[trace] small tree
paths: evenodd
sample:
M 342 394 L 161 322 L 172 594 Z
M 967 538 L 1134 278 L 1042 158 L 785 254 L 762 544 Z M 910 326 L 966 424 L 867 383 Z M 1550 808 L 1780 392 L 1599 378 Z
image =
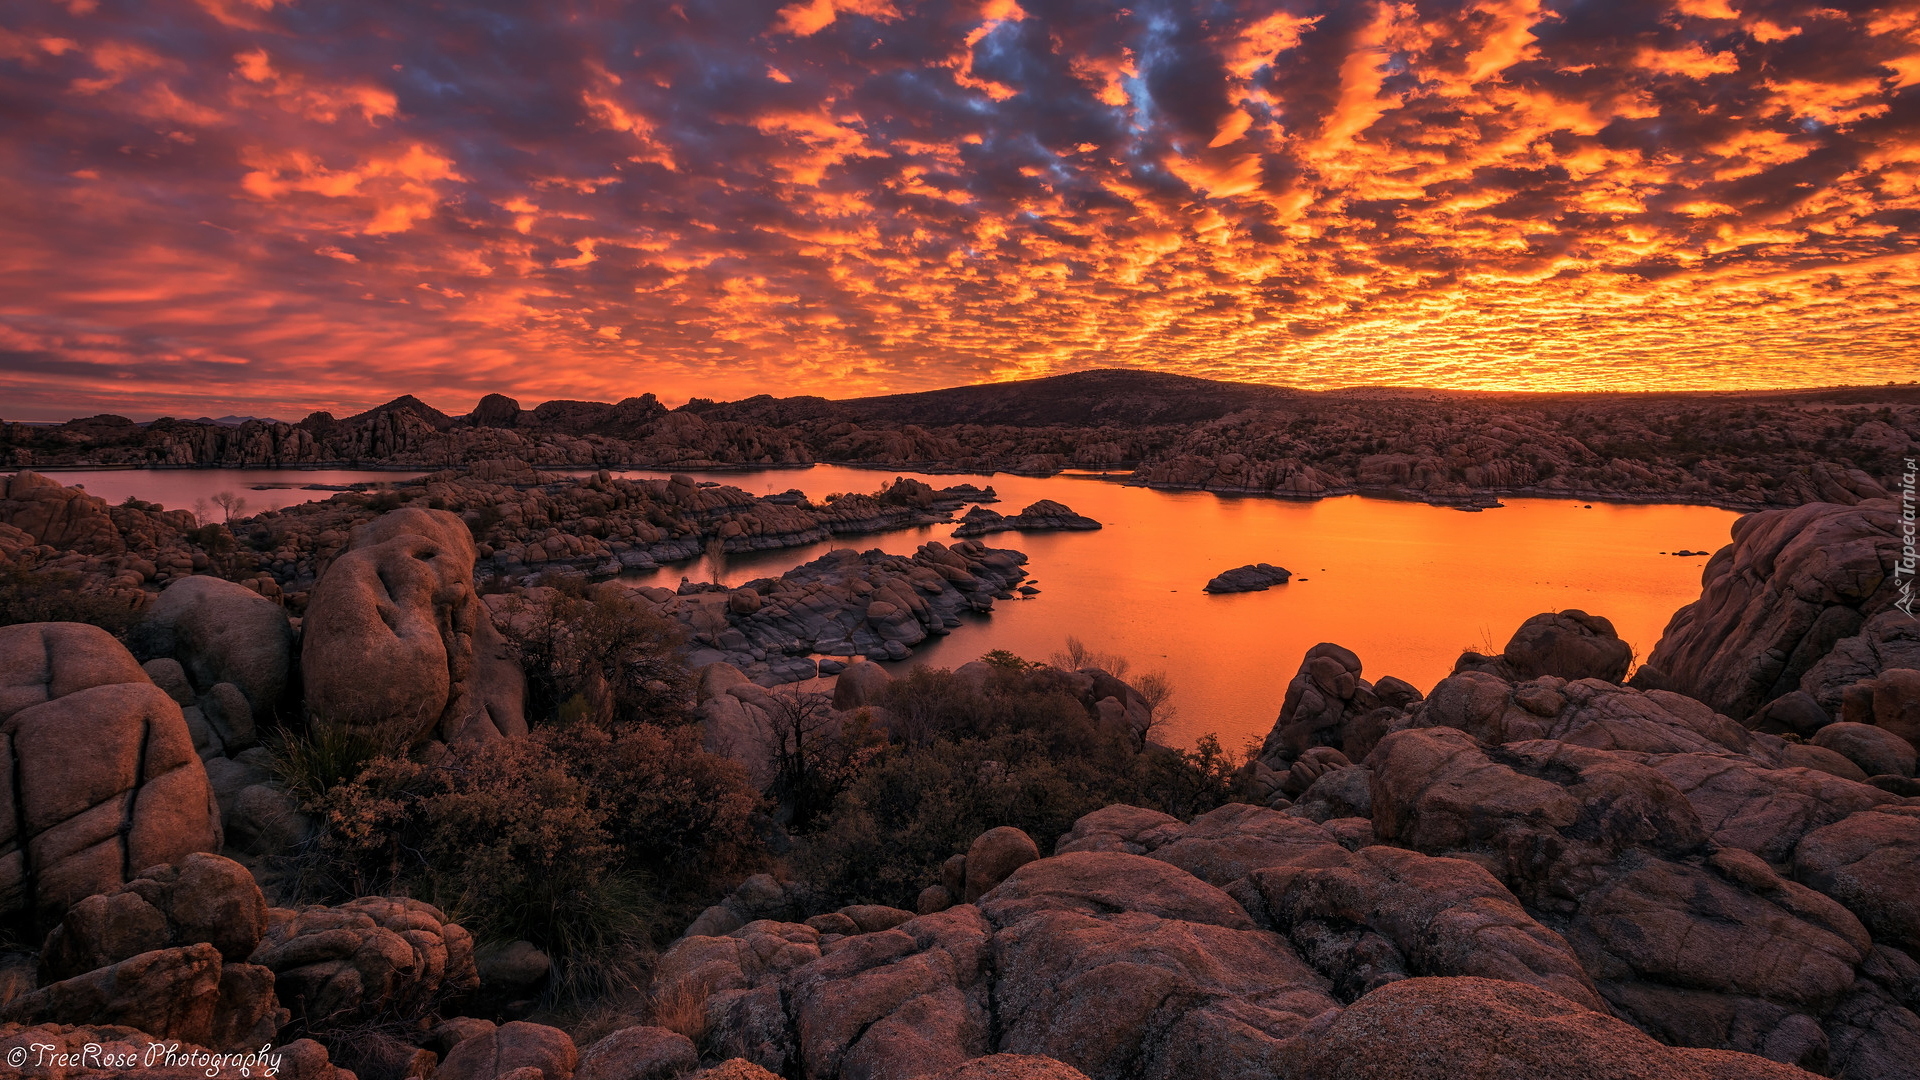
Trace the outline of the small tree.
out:
M 723 538 L 716 536 L 707 538 L 704 547 L 704 554 L 712 575 L 713 584 L 724 584 L 727 562 L 727 555 Z
M 213 503 L 222 509 L 225 522 L 230 523 L 235 516 L 243 513 L 248 503 L 245 498 L 231 491 L 222 491 L 213 496 Z
M 1176 710 L 1169 703 L 1174 691 L 1170 677 L 1162 670 L 1153 670 L 1140 675 L 1130 684 L 1145 704 L 1149 717 L 1148 723 L 1138 732 L 1138 739 L 1143 748 L 1149 740 L 1151 733 L 1164 727 L 1174 717 Z
M 870 714 L 863 708 L 844 718 L 835 711 L 826 696 L 783 686 L 772 692 L 759 738 L 773 768 L 773 778 L 766 793 L 788 810 L 790 827 L 796 832 L 805 832 L 818 817 L 830 811 L 836 799 L 885 747 L 885 740 L 872 730 Z
M 1053 654 L 1048 660 L 1053 666 L 1067 670 L 1076 671 L 1088 668 L 1097 668 L 1118 679 L 1123 679 L 1130 668 L 1130 661 L 1122 654 L 1096 651 L 1075 636 L 1068 635 L 1064 649 Z

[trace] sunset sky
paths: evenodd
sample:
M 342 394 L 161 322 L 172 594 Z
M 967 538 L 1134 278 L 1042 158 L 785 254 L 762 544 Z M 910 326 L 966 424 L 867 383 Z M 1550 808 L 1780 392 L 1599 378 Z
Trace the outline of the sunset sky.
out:
M 359 3 L 324 0 L 0 0 L 0 418 L 351 412 L 408 391 L 452 412 L 497 389 L 523 399 L 816 393 L 836 398 L 1121 365 L 1319 388 L 1372 383 L 1503 389 L 1712 388 L 1904 381 L 1920 373 L 1920 0 L 1825 7 L 1754 0 L 1479 0 L 1475 3 L 825 0 Z

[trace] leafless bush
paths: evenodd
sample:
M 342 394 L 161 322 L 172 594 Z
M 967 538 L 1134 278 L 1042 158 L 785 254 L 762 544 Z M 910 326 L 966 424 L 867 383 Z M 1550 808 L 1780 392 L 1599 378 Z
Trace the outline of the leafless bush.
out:
M 242 514 L 247 506 L 247 499 L 231 491 L 222 491 L 213 496 L 211 501 L 223 511 L 225 522 L 230 523 L 236 515 Z
M 1077 672 L 1086 668 L 1098 668 L 1118 679 L 1124 679 L 1131 666 L 1128 658 L 1121 654 L 1097 651 L 1075 636 L 1068 635 L 1064 650 L 1055 652 L 1048 660 L 1055 667 Z
M 862 768 L 884 749 L 886 741 L 873 730 L 869 713 L 860 709 L 847 718 L 835 712 L 826 696 L 783 686 L 770 694 L 771 704 L 758 736 L 773 768 L 773 781 L 767 793 L 790 814 L 790 828 L 804 832 L 817 816 L 828 811 L 839 794 L 858 776 Z

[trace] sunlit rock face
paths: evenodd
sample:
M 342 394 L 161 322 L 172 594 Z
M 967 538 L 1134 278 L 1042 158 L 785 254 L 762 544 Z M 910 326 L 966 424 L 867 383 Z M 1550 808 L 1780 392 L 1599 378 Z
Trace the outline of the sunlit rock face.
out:
M 0 628 L 0 773 L 10 797 L 0 805 L 0 918 L 16 926 L 56 920 L 73 904 L 119 885 L 144 868 L 220 848 L 221 830 L 218 808 L 179 704 L 152 681 L 124 646 L 98 627 L 73 623 L 25 623 Z
M 525 732 L 523 675 L 474 586 L 475 546 L 464 521 L 446 511 L 406 508 L 392 512 L 354 530 L 352 542 L 318 582 L 303 625 L 302 664 L 308 703 L 316 723 L 388 738 L 402 745 L 427 739 L 494 739 Z

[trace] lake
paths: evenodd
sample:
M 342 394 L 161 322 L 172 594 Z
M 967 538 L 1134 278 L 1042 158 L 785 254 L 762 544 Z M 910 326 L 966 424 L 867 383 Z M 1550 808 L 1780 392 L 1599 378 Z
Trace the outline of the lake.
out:
M 330 497 L 337 492 L 302 490 L 309 484 L 341 486 L 358 483 L 391 483 L 426 474 L 426 470 L 406 471 L 262 468 L 207 469 L 67 469 L 49 468 L 38 471 L 66 486 L 81 486 L 89 493 L 116 505 L 130 496 L 160 504 L 167 509 L 196 509 L 210 520 L 219 520 L 220 510 L 211 508 L 214 495 L 229 491 L 246 501 L 236 517 Z M 252 490 L 261 485 L 272 485 L 270 490 Z
M 995 533 L 986 543 L 1025 550 L 1039 596 L 1008 603 L 921 647 L 905 662 L 954 667 L 997 647 L 1044 660 L 1074 634 L 1096 650 L 1125 655 L 1136 672 L 1162 668 L 1173 679 L 1175 714 L 1163 738 L 1184 745 L 1211 731 L 1231 750 L 1267 733 L 1304 651 L 1322 640 L 1342 644 L 1360 655 L 1368 678 L 1393 674 L 1425 690 L 1447 675 L 1461 650 L 1497 651 L 1523 619 L 1542 611 L 1577 608 L 1609 618 L 1644 659 L 1675 609 L 1697 598 L 1705 556 L 1678 558 L 1660 552 L 1720 548 L 1737 513 L 1710 507 L 1511 499 L 1505 507 L 1472 514 L 1418 503 L 1351 497 L 1304 501 L 1150 490 L 1090 477 L 961 477 L 817 466 L 697 475 L 762 495 L 799 487 L 816 500 L 836 491 L 872 492 L 893 475 L 912 475 L 937 487 L 966 480 L 995 488 L 1008 515 L 1041 498 L 1052 498 L 1104 523 L 1097 533 Z M 250 512 L 330 495 L 296 490 L 251 491 L 256 483 L 343 483 L 402 479 L 404 472 L 258 470 L 68 471 L 50 474 L 116 502 L 130 494 L 178 508 L 229 490 L 248 498 Z M 951 542 L 951 526 L 936 526 L 730 558 L 720 577 L 731 584 L 782 572 L 837 545 L 909 553 L 928 540 Z M 1209 578 L 1226 569 L 1259 561 L 1291 568 L 1295 580 L 1262 593 L 1211 595 L 1201 591 Z M 711 581 L 712 569 L 702 560 L 627 579 L 634 584 L 676 585 L 682 576 Z M 627 476 L 661 476 L 663 471 L 627 471 Z

